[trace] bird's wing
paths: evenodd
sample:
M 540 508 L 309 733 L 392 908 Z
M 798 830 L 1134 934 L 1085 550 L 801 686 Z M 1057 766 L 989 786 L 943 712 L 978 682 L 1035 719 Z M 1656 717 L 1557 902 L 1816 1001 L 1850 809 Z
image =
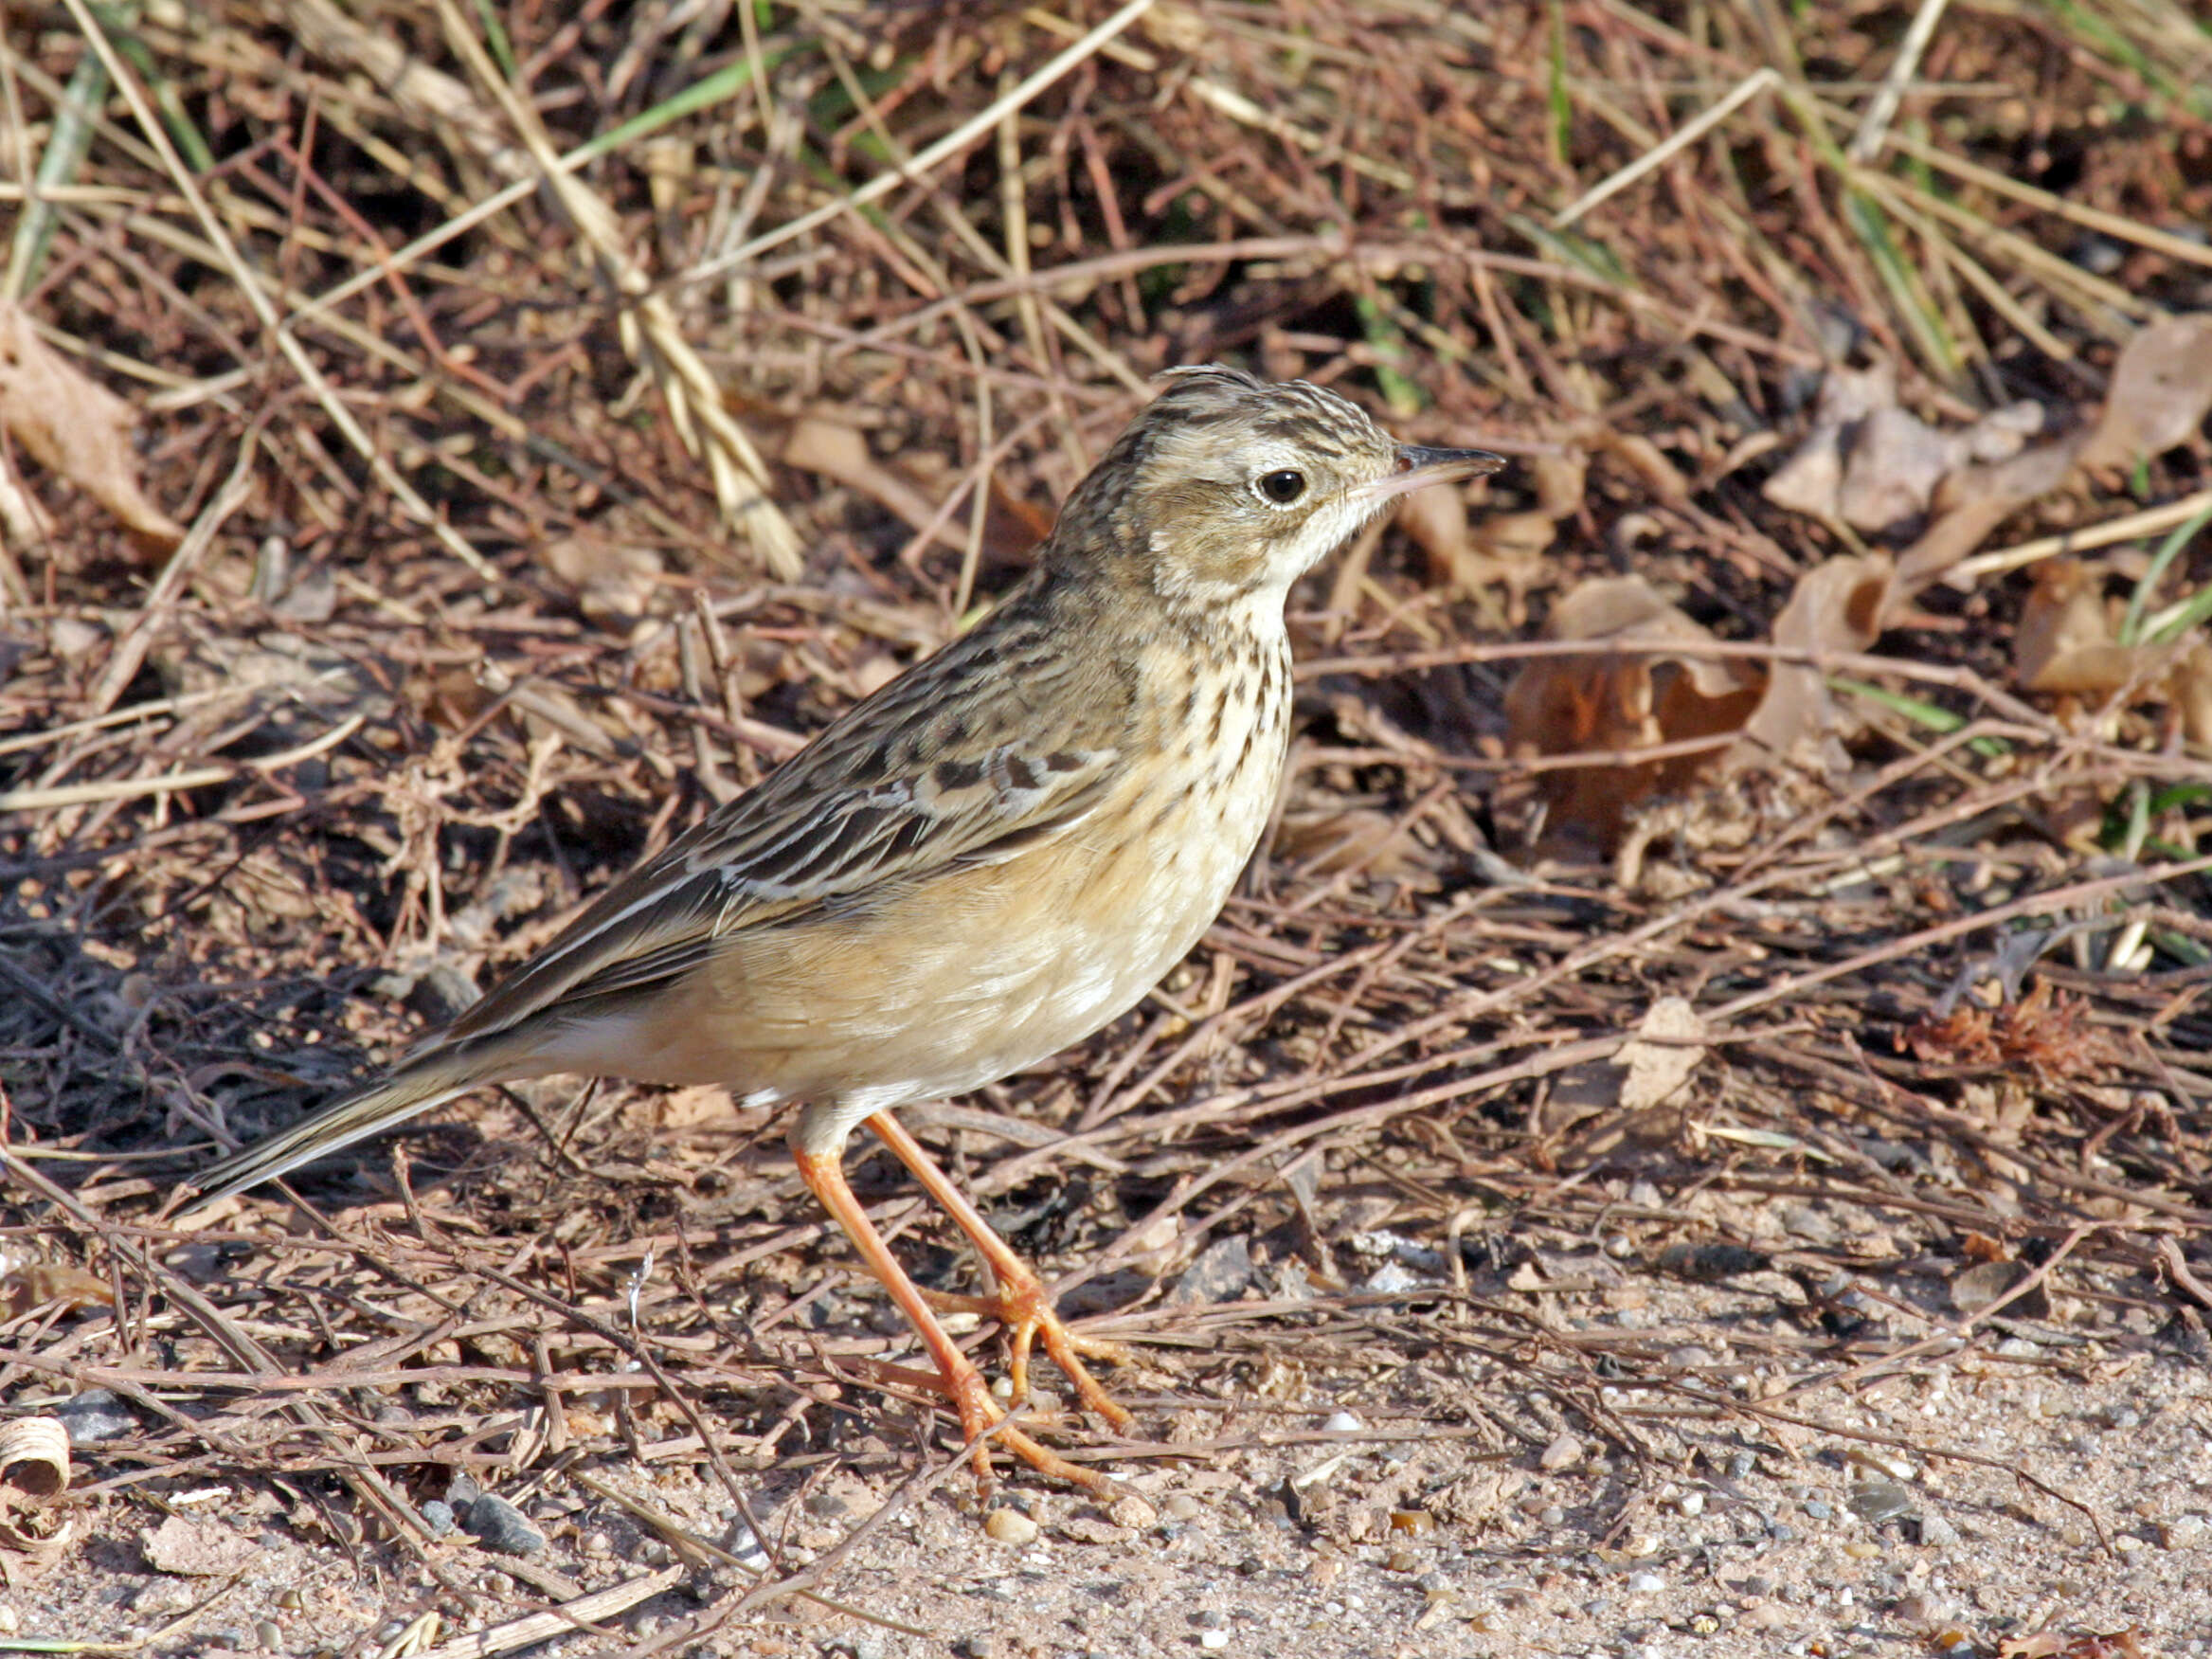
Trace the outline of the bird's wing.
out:
M 722 808 L 607 892 L 547 947 L 461 1017 L 436 1046 L 491 1038 L 549 1014 L 670 981 L 704 964 L 730 933 L 792 920 L 821 907 L 865 908 L 872 897 L 947 867 L 1003 860 L 1067 832 L 1095 810 L 1120 770 L 1119 729 L 1100 713 L 1070 727 L 1065 712 L 1048 721 L 1039 710 L 1067 706 L 1035 681 L 962 642 L 853 710 L 758 787 Z

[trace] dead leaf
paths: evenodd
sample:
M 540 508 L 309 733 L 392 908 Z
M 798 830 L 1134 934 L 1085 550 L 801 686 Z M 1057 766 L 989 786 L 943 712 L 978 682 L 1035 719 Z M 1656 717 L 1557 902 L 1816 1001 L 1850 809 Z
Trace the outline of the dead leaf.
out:
M 1756 666 L 1667 647 L 1710 641 L 1713 636 L 1636 576 L 1585 582 L 1556 604 L 1544 629 L 1546 639 L 1590 641 L 1606 649 L 1527 661 L 1508 686 L 1504 704 L 1512 753 L 1541 756 L 1633 751 L 1678 741 L 1725 734 L 1738 729 L 1759 698 L 1767 677 Z M 1717 753 L 1546 771 L 1538 782 L 1547 807 L 1546 839 L 1564 834 L 1610 847 L 1630 809 L 1654 795 L 1678 790 L 1718 759 Z
M 2103 591 L 2104 568 L 2075 559 L 2059 557 L 2038 566 L 2015 632 L 2013 656 L 2016 680 L 2026 691 L 2095 696 L 2108 694 L 2126 682 L 2134 672 L 2136 653 L 2117 644 L 2109 605 Z
M 2006 406 L 1969 427 L 1943 432 L 1897 405 L 1895 368 L 1885 361 L 1864 370 L 1832 369 L 1823 386 L 1812 430 L 1789 460 L 1771 476 L 1762 491 L 1774 504 L 1873 532 L 1884 532 L 1929 512 L 1945 481 L 1969 467 L 2009 460 L 2045 423 L 2044 409 L 2031 402 Z
M 1991 1010 L 1967 1002 L 1943 1015 L 1926 1014 L 1902 1035 L 1906 1048 L 1923 1062 L 1967 1068 L 1980 1073 L 2024 1066 L 2044 1082 L 2089 1081 L 2107 1075 L 2122 1059 L 2118 1046 L 2094 1023 L 2088 1001 L 2055 991 L 2048 982 L 2040 981 L 2025 996 Z
M 2053 442 L 2025 450 L 2006 460 L 1962 468 L 1946 479 L 1933 504 L 1940 516 L 1898 556 L 1895 600 L 1899 604 L 1919 592 L 1946 569 L 1973 551 L 2002 521 L 2031 501 L 2060 487 L 2072 474 L 2088 433 L 2078 431 Z
M 59 1305 L 64 1313 L 94 1306 L 114 1307 L 114 1292 L 108 1281 L 84 1270 L 71 1265 L 31 1262 L 0 1276 L 0 1316 L 12 1319 L 37 1308 Z
M 141 491 L 131 436 L 137 415 L 129 404 L 93 380 L 42 340 L 28 317 L 12 302 L 0 300 L 0 425 L 41 465 L 83 490 L 120 522 L 136 549 L 153 557 L 173 551 L 186 532 Z
M 2193 437 L 2212 410 L 2212 314 L 2200 313 L 2164 319 L 2138 332 L 2115 363 L 2104 406 L 2095 422 L 2054 442 L 2026 450 L 2005 461 L 1963 468 L 1947 479 L 1934 503 L 1943 515 L 1898 559 L 1897 597 L 1908 598 L 1977 548 L 2003 519 L 2029 502 L 2062 486 L 2079 469 L 2129 468 Z
M 1646 490 L 1661 501 L 1680 508 L 1690 503 L 1692 493 L 1689 481 L 1650 439 L 1639 433 L 1620 432 L 1607 425 L 1596 434 L 1599 446 L 1637 473 Z
M 1762 493 L 1771 503 L 1813 517 L 1837 518 L 1843 480 L 1845 434 L 1878 408 L 1896 405 L 1896 373 L 1894 365 L 1884 360 L 1860 370 L 1833 365 L 1824 376 L 1808 433 L 1797 450 L 1763 485 Z
M 1586 496 L 1588 464 L 1587 456 L 1578 448 L 1541 451 L 1529 459 L 1529 470 L 1536 488 L 1538 510 L 1555 521 L 1581 511 Z
M 1886 556 L 1871 554 L 1830 559 L 1804 575 L 1773 625 L 1773 643 L 1778 647 L 1813 653 L 1865 651 L 1879 634 L 1891 586 L 1892 569 Z M 1831 767 L 1841 760 L 1829 750 L 1842 720 L 1826 683 L 1826 672 L 1816 662 L 1777 661 L 1756 707 L 1743 726 L 1742 739 L 1728 756 L 1731 766 L 1783 760 Z
M 580 607 L 588 618 L 601 622 L 633 622 L 645 616 L 661 588 L 664 564 L 655 549 L 586 527 L 546 543 L 539 550 L 539 560 L 548 571 L 576 592 Z
M 2114 365 L 2106 403 L 2093 437 L 2078 458 L 2082 466 L 2128 468 L 2189 440 L 2212 411 L 2212 314 L 2199 313 L 2169 317 L 2144 328 L 2131 340 Z
M 172 1515 L 140 1537 L 141 1550 L 149 1565 L 158 1572 L 189 1577 L 218 1577 L 242 1572 L 261 1553 L 257 1543 L 218 1520 Z
M 1616 1052 L 1611 1062 L 1625 1071 L 1619 1096 L 1620 1108 L 1632 1111 L 1646 1109 L 1670 1100 L 1686 1083 L 1706 1053 L 1707 1028 L 1690 1002 L 1678 995 L 1657 999 L 1639 1024 L 1637 1036 Z
M 2168 692 L 2174 704 L 2185 740 L 2201 748 L 2212 748 L 2212 644 L 2200 638 L 2192 640 L 2177 658 L 2169 677 Z
M 968 534 L 966 508 L 941 522 L 938 507 L 922 487 L 902 471 L 874 459 L 864 432 L 851 422 L 818 412 L 801 418 L 792 425 L 779 456 L 784 463 L 828 478 L 874 499 L 915 531 L 935 523 L 934 540 L 952 549 L 965 550 Z M 992 478 L 984 529 L 984 553 L 993 564 L 1009 564 L 1025 557 L 1052 530 L 1052 514 L 1002 491 Z
M 2015 632 L 2014 663 L 2016 679 L 2023 689 L 2059 698 L 2061 714 L 2073 712 L 2075 700 L 2101 703 L 2123 690 L 2132 691 L 2129 701 L 2167 699 L 2186 739 L 2201 744 L 2212 736 L 2212 649 L 2200 631 L 2173 643 L 2123 645 L 2116 637 L 2116 604 L 2104 595 L 2104 567 L 2061 557 L 2038 566 Z
M 2149 1659 L 2132 1626 L 2113 1633 L 2081 1632 L 2070 1637 L 2053 1631 L 2037 1632 L 2027 1635 L 2001 1639 L 1998 1659 Z
M 1429 581 L 1431 586 L 1471 592 L 1482 586 L 1482 577 L 1471 569 L 1473 555 L 1466 501 L 1455 488 L 1430 488 L 1401 496 L 1394 514 L 1395 523 L 1426 555 Z
M 1310 875 L 1326 875 L 1356 869 L 1374 879 L 1433 885 L 1437 857 L 1409 832 L 1401 818 L 1370 808 L 1332 806 L 1321 810 L 1286 810 L 1270 848 L 1275 858 L 1304 867 Z
M 1476 596 L 1498 585 L 1506 588 L 1511 600 L 1509 621 L 1517 625 L 1523 618 L 1520 608 L 1527 591 L 1542 578 L 1542 560 L 1556 536 L 1554 517 L 1542 512 L 1495 513 L 1471 523 L 1464 497 L 1454 489 L 1428 489 L 1402 496 L 1394 521 L 1426 554 L 1429 583 L 1453 593 Z
M 781 459 L 787 464 L 824 476 L 870 496 L 915 529 L 933 518 L 934 507 L 912 484 L 874 460 L 864 433 L 854 425 L 817 414 L 799 419 L 786 438 Z

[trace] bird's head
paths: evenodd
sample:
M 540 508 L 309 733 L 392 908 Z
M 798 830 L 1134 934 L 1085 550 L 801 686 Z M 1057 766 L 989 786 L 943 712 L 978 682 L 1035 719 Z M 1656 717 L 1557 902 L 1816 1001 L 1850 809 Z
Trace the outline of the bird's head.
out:
M 1261 599 L 1277 605 L 1289 586 L 1401 495 L 1417 487 L 1498 471 L 1504 460 L 1484 451 L 1401 445 L 1347 398 L 1303 381 L 1270 384 L 1230 367 L 1205 366 L 1170 370 L 1159 396 L 1138 415 L 1069 499 L 1046 559 L 1110 558 L 1174 602 L 1212 610 Z

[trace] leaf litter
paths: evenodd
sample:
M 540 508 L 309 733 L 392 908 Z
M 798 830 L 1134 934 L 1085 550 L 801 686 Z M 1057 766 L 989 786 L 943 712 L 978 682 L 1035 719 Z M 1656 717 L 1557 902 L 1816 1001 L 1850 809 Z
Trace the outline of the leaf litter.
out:
M 16 261 L 20 306 L 113 387 L 91 460 L 38 453 L 0 567 L 0 1063 L 9 1147 L 0 1396 L 11 1423 L 74 1426 L 62 1549 L 3 1551 L 5 1626 L 186 1650 L 595 1650 L 597 1622 L 635 1652 L 1123 1650 L 1139 1642 L 1450 1654 L 1504 1643 L 1761 1653 L 1873 1629 L 1945 1650 L 2188 1650 L 2202 1630 L 2207 1145 L 2204 641 L 2148 638 L 2135 552 L 2009 577 L 1980 550 L 2001 529 L 2067 533 L 2203 490 L 2203 313 L 2202 110 L 2169 35 L 2131 11 L 2124 70 L 2056 13 L 1943 15 L 1920 81 L 1885 28 L 1822 8 L 1759 31 L 1723 10 L 1695 39 L 1635 9 L 1309 9 L 1297 36 L 1246 9 L 1162 5 L 1085 41 L 1106 15 L 900 16 L 863 39 L 828 13 L 707 10 L 638 45 L 607 18 L 404 5 L 372 36 L 325 7 L 147 9 L 125 58 L 151 100 L 134 141 L 207 147 L 207 218 L 172 215 L 189 179 L 102 128 Z M 1048 1433 L 1128 1477 L 1105 1508 L 1016 1482 L 985 1521 L 933 1402 L 780 1159 L 778 1125 L 705 1094 L 537 1084 L 468 1102 L 398 1144 L 172 1230 L 154 1212 L 188 1162 L 302 1110 L 459 1007 L 608 881 L 1000 593 L 1153 370 L 1222 355 L 1362 396 L 1412 441 L 1512 449 L 1514 475 L 1414 509 L 1299 594 L 1300 740 L 1278 838 L 1198 953 L 1132 1017 L 1041 1073 L 914 1118 L 1090 1328 L 1139 1343 L 1140 1442 L 1094 1445 L 1045 1398 Z M 76 14 L 11 52 L 30 154 L 91 47 Z M 973 1280 L 890 1171 L 859 1165 L 860 1187 L 936 1289 Z M 458 1519 L 492 1499 L 546 1544 L 495 1557 Z M 180 1578 L 140 1546 L 166 1532 L 245 1571 Z M 2041 153 L 2077 182 L 2027 201 L 1950 166 L 2029 174 Z M 1661 154 L 1721 80 L 1753 106 Z M 2173 618 L 2212 574 L 2188 543 L 2162 566 Z M 1819 122 L 1866 118 L 1855 176 L 1824 160 Z M 1851 86 L 1897 74 L 1906 115 L 1885 135 Z M 1617 178 L 1566 239 L 1535 220 Z M 555 195 L 542 153 L 604 142 Z M 2052 48 L 2045 79 L 2022 82 L 2020 31 Z M 2120 254 L 2076 258 L 2085 210 Z

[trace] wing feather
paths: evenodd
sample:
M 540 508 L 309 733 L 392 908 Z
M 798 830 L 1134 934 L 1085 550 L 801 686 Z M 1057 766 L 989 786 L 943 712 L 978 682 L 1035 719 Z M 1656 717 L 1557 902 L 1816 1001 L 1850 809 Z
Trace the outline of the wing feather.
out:
M 854 709 L 752 791 L 729 802 L 604 893 L 540 953 L 461 1017 L 434 1046 L 482 1040 L 587 1002 L 622 998 L 684 976 L 707 963 L 728 937 L 746 929 L 792 922 L 826 906 L 845 907 L 951 865 L 1004 862 L 1068 832 L 1096 809 L 1120 771 L 1119 727 L 1105 708 L 1079 731 L 1040 718 L 1042 709 L 1060 701 L 1037 675 L 980 659 L 974 635 Z

